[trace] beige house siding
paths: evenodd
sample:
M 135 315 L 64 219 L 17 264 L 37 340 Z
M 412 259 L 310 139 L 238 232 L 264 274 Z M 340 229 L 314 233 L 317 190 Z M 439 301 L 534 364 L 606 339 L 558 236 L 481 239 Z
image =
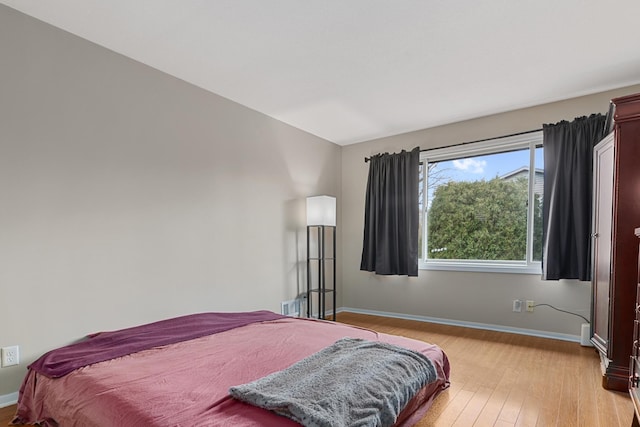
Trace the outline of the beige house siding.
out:
M 506 174 L 500 177 L 501 179 L 506 180 L 513 181 L 521 177 L 528 178 L 529 172 L 529 167 L 522 167 Z M 535 173 L 534 188 L 534 194 L 543 195 L 544 191 L 544 173 L 542 169 L 536 169 Z

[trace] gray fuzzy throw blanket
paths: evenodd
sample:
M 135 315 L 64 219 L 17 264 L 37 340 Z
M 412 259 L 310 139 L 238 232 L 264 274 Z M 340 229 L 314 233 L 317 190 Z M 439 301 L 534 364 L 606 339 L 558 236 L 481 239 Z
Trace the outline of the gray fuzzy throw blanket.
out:
M 393 426 L 398 415 L 415 394 L 425 385 L 436 380 L 437 376 L 432 362 L 423 354 L 394 345 L 351 338 L 343 338 L 333 344 L 279 372 L 274 373 L 250 383 L 229 388 L 233 397 L 292 419 L 305 426 L 331 427 L 348 426 Z

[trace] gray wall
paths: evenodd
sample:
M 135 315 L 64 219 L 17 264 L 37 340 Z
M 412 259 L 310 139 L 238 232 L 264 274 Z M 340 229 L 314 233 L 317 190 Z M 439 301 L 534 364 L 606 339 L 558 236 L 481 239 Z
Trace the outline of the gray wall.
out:
M 622 89 L 529 108 L 343 147 L 342 152 L 342 223 L 343 307 L 438 318 L 456 322 L 474 322 L 509 328 L 531 329 L 553 334 L 579 335 L 582 319 L 543 307 L 536 307 L 534 313 L 512 313 L 512 299 L 528 299 L 548 304 L 590 317 L 590 283 L 574 281 L 544 282 L 536 275 L 432 271 L 421 270 L 417 278 L 376 276 L 359 270 L 363 230 L 363 216 L 368 165 L 362 158 L 381 152 L 394 152 L 419 146 L 426 149 L 538 129 L 545 123 L 553 123 L 596 112 L 606 113 L 610 99 L 616 96 L 640 92 L 640 85 Z
M 130 326 L 172 316 L 203 311 L 280 310 L 280 301 L 295 297 L 305 283 L 305 196 L 323 194 L 340 195 L 340 147 L 133 61 L 0 5 L 0 307 L 0 347 L 20 344 L 22 365 L 0 369 L 0 397 L 16 391 L 29 363 L 44 352 L 92 332 Z

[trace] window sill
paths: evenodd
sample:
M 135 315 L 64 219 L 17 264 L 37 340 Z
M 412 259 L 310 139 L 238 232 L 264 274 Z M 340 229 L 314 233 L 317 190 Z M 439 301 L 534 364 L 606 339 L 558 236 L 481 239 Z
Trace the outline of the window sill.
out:
M 496 273 L 524 274 L 542 275 L 542 269 L 540 264 L 531 264 L 527 265 L 521 264 L 495 263 L 473 263 L 451 262 L 429 262 L 419 261 L 419 270 L 426 270 L 452 271 L 469 272 Z

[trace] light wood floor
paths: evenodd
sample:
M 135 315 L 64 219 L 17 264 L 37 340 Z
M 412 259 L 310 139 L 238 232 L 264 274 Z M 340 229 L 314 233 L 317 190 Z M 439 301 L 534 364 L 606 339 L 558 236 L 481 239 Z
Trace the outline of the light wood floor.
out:
M 387 333 L 400 335 L 437 344 L 445 350 L 451 362 L 451 386 L 438 397 L 425 418 L 419 423 L 417 427 L 446 426 L 494 426 L 498 427 L 515 426 L 561 427 L 582 426 L 604 427 L 631 426 L 633 415 L 633 407 L 628 394 L 608 391 L 602 388 L 599 359 L 593 348 L 585 348 L 576 343 L 504 333 L 349 313 L 338 313 L 339 321 Z M 7 425 L 15 410 L 15 405 L 0 409 L 0 426 Z
M 577 343 L 497 332 L 340 312 L 337 317 L 339 321 L 387 333 L 400 335 L 436 344 L 443 348 L 451 363 L 451 386 L 437 398 L 427 415 L 417 426 L 492 426 L 503 427 L 512 426 L 565 427 L 576 426 L 603 427 L 632 426 L 633 406 L 628 394 L 602 389 L 599 358 L 594 349 L 582 347 Z

